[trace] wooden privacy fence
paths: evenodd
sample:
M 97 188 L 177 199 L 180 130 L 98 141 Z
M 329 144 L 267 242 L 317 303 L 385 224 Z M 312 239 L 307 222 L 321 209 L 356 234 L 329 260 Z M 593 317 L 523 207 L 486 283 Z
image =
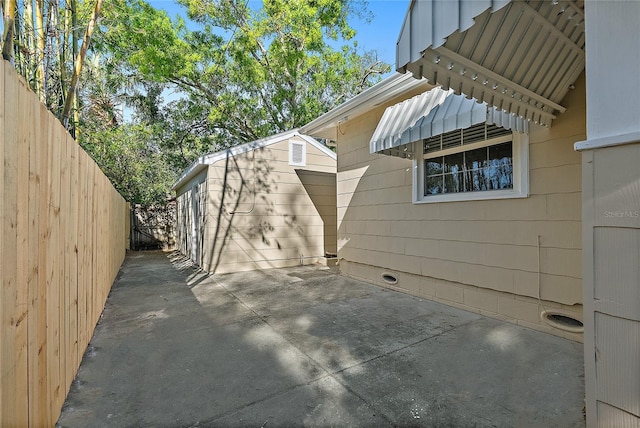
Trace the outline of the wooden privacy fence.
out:
M 0 61 L 0 243 L 2 251 L 0 261 L 0 426 L 53 426 L 58 418 L 64 401 L 104 306 L 106 298 L 125 255 L 129 217 L 127 204 L 89 156 L 82 150 L 54 116 L 44 107 L 6 61 Z

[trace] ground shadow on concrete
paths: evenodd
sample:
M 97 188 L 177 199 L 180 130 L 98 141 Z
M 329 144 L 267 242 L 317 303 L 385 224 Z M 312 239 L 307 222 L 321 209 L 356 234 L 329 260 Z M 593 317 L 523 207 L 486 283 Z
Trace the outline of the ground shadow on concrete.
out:
M 339 276 L 335 270 L 311 266 L 208 276 L 196 270 L 177 253 L 147 252 L 129 254 L 111 294 L 58 422 L 61 427 L 112 426 L 202 427 L 383 426 L 446 426 L 483 427 L 548 426 L 583 427 L 583 345 Z

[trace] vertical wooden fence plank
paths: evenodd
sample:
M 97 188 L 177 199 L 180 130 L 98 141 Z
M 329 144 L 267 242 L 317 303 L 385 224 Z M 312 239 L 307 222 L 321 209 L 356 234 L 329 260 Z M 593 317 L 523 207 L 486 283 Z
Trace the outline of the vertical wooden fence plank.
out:
M 88 253 L 88 261 L 87 259 L 88 269 L 87 298 L 87 334 L 90 342 L 95 323 L 94 312 L 95 280 L 96 282 L 95 261 L 96 257 L 95 248 L 95 239 L 96 231 L 93 225 L 96 220 L 95 201 L 95 175 L 97 167 L 94 162 L 89 163 L 88 204 L 89 215 L 87 221 L 87 231 L 89 238 L 87 243 Z
M 86 270 L 87 247 L 86 246 L 86 229 L 85 225 L 87 217 L 87 163 L 88 157 L 80 150 L 79 157 L 79 168 L 78 175 L 82 178 L 79 182 L 79 206 L 77 227 L 78 245 L 78 310 L 79 352 L 81 357 L 84 350 L 88 344 L 87 331 L 86 310 L 86 285 L 87 281 Z
M 49 157 L 51 149 L 48 144 L 48 139 L 50 114 L 46 107 L 38 102 L 39 110 L 39 132 L 37 144 L 39 159 L 39 175 L 40 185 L 38 218 L 39 216 L 39 232 L 40 240 L 38 248 L 38 268 L 39 272 L 38 279 L 38 340 L 37 355 L 39 372 L 38 377 L 38 388 L 36 404 L 39 417 L 38 421 L 34 422 L 33 426 L 52 426 L 55 422 L 55 415 L 51 413 L 48 379 L 48 359 L 49 355 L 48 346 L 47 311 L 48 305 L 47 301 L 48 291 L 47 287 L 48 281 L 48 266 L 51 230 L 51 223 L 49 217 L 50 186 L 49 181 Z
M 104 284 L 106 280 L 104 272 L 106 259 L 105 256 L 105 228 L 96 228 L 99 235 L 97 242 L 96 249 L 98 256 L 97 264 L 98 274 L 98 299 L 95 304 L 96 312 L 96 323 L 98 322 L 103 308 L 104 292 Z M 106 224 L 105 208 L 106 204 L 99 203 L 97 206 L 99 224 Z M 105 192 L 105 185 L 103 177 L 100 176 L 98 182 L 98 192 L 101 201 L 104 196 Z
M 41 368 L 42 361 L 39 354 L 43 333 L 46 329 L 46 319 L 42 319 L 40 291 L 39 252 L 41 234 L 40 225 L 40 218 L 41 184 L 40 180 L 42 155 L 40 142 L 41 138 L 39 101 L 34 93 L 28 91 L 27 106 L 29 113 L 29 120 L 22 122 L 24 127 L 29 133 L 26 143 L 29 148 L 28 212 L 29 225 L 28 248 L 29 255 L 28 278 L 28 318 L 27 322 L 28 334 L 28 384 L 29 422 L 31 426 L 43 426 L 48 422 L 41 416 L 41 410 L 46 406 L 46 402 L 42 403 L 40 394 Z
M 60 238 L 58 250 L 59 254 L 60 281 L 58 285 L 61 312 L 59 317 L 60 333 L 60 358 L 59 362 L 60 372 L 60 405 L 63 402 L 67 392 L 66 386 L 67 378 L 67 361 L 69 358 L 69 351 L 68 336 L 69 326 L 68 322 L 69 304 L 68 299 L 69 273 L 67 269 L 67 258 L 68 258 L 66 242 L 68 238 L 67 233 L 69 210 L 69 174 L 68 147 L 66 131 L 59 129 L 57 142 L 60 146 L 60 210 L 59 225 L 60 229 L 59 234 Z
M 78 201 L 77 220 L 76 224 L 77 254 L 77 282 L 78 286 L 77 299 L 77 321 L 79 358 L 81 359 L 84 342 L 82 312 L 84 307 L 82 299 L 84 295 L 83 290 L 84 273 L 83 264 L 83 249 L 84 231 L 82 224 L 84 213 L 84 172 L 85 170 L 82 150 L 78 151 L 78 169 L 77 173 L 79 178 L 77 183 Z
M 59 147 L 60 180 L 57 199 L 59 208 L 58 223 L 57 259 L 58 281 L 56 287 L 58 291 L 58 327 L 59 331 L 58 340 L 58 348 L 59 352 L 58 365 L 59 374 L 58 381 L 58 392 L 55 402 L 57 408 L 61 408 L 67 393 L 65 386 L 66 380 L 66 360 L 67 356 L 66 337 L 66 280 L 65 276 L 66 266 L 65 242 L 66 236 L 66 219 L 68 207 L 66 198 L 68 197 L 68 171 L 66 139 L 67 131 L 56 122 L 56 143 Z
M 87 180 L 87 204 L 86 208 L 87 216 L 85 225 L 86 231 L 86 240 L 87 258 L 85 261 L 87 282 L 85 286 L 86 294 L 86 329 L 87 339 L 90 344 L 93 330 L 93 301 L 95 276 L 93 266 L 93 262 L 95 255 L 93 245 L 95 232 L 93 226 L 95 220 L 94 203 L 94 182 L 95 164 L 92 160 L 88 160 L 87 165 L 88 169 Z
M 50 235 L 47 264 L 47 340 L 48 346 L 47 371 L 49 390 L 48 397 L 51 414 L 57 414 L 57 405 L 60 394 L 60 372 L 59 367 L 60 353 L 59 316 L 60 312 L 59 299 L 59 242 L 61 238 L 59 234 L 59 226 L 60 202 L 59 198 L 60 188 L 60 147 L 58 140 L 57 124 L 49 118 L 47 138 L 47 144 L 50 150 L 49 155 L 49 169 L 48 173 L 49 195 L 48 208 L 49 206 Z
M 9 142 L 9 137 L 6 133 L 5 120 L 5 105 L 9 102 L 7 98 L 7 89 L 5 85 L 5 62 L 0 63 L 0 246 L 3 255 L 14 249 L 10 247 L 10 241 L 5 238 L 5 224 L 11 217 L 7 218 L 8 212 L 5 201 L 5 148 Z M 7 326 L 7 321 L 10 316 L 10 307 L 4 292 L 4 283 L 10 280 L 11 269 L 8 258 L 0 257 L 0 373 L 0 385 L 9 385 L 10 361 L 9 355 L 13 352 L 13 347 L 10 342 L 11 338 L 10 331 Z M 13 403 L 9 401 L 10 397 L 6 397 L 8 387 L 3 386 L 0 390 L 0 426 L 8 424 L 12 411 L 6 407 L 11 407 Z
M 78 211 L 78 180 L 77 176 L 78 168 L 78 146 L 71 136 L 67 136 L 68 148 L 69 172 L 69 205 L 66 231 L 67 231 L 66 247 L 67 259 L 67 269 L 69 273 L 69 283 L 67 300 L 69 305 L 68 320 L 69 329 L 67 339 L 69 343 L 69 352 L 66 371 L 67 377 L 66 390 L 68 391 L 72 383 L 76 370 L 79 365 L 78 346 L 78 332 L 77 325 L 78 313 L 77 250 L 77 227 L 76 227 Z
M 8 140 L 5 135 L 5 116 L 4 109 L 7 102 L 4 79 L 5 75 L 5 65 L 0 63 L 0 248 L 3 254 L 9 250 L 8 243 L 6 243 L 4 238 L 5 213 L 4 161 L 5 162 L 4 148 Z M 5 360 L 5 352 L 9 349 L 8 344 L 9 338 L 5 336 L 6 332 L 4 327 L 5 319 L 4 295 L 0 289 L 0 389 L 0 426 L 5 425 L 9 417 L 5 414 L 4 407 L 7 405 L 3 402 L 5 391 L 3 387 L 2 388 L 4 375 L 7 370 L 7 360 Z M 7 268 L 3 258 L 4 257 L 0 257 L 0 287 L 3 287 Z
M 16 386 L 16 357 L 17 353 L 14 323 L 15 323 L 15 309 L 17 294 L 17 259 L 16 255 L 17 239 L 17 217 L 16 213 L 17 209 L 16 177 L 17 173 L 16 129 L 8 126 L 4 134 L 6 143 L 0 148 L 3 152 L 3 184 L 5 191 L 2 199 L 3 205 L 3 221 L 2 226 L 3 264 L 2 268 L 3 278 L 0 303 L 3 307 L 1 324 L 3 348 L 3 353 L 0 359 L 2 367 L 0 382 L 3 386 L 2 409 L 3 421 L 2 425 L 16 424 L 18 401 L 12 391 Z M 4 109 L 6 123 L 16 122 L 17 118 L 15 114 L 17 92 L 15 86 L 16 82 L 10 76 L 6 76 L 4 84 L 4 93 L 7 104 L 11 103 L 12 109 Z
M 104 228 L 96 228 L 98 235 L 95 248 L 98 258 L 96 266 L 97 270 L 97 285 L 98 297 L 95 302 L 96 316 L 96 323 L 99 320 L 101 304 L 103 298 L 104 270 L 105 259 L 104 255 L 105 237 Z M 97 221 L 101 224 L 105 224 L 104 205 L 102 204 L 96 204 L 97 216 Z M 104 182 L 102 177 L 98 177 L 97 184 L 97 194 L 102 198 L 104 194 Z
M 99 303 L 100 313 L 106 302 L 107 295 L 111 285 L 111 279 L 109 271 L 110 270 L 108 254 L 111 248 L 110 246 L 109 211 L 109 198 L 108 193 L 111 186 L 107 178 L 101 177 L 101 192 L 103 200 L 108 202 L 101 204 L 102 222 L 108 227 L 101 228 L 102 236 L 100 248 L 102 255 L 100 264 L 102 273 L 101 290 L 101 298 Z
M 5 134 L 5 104 L 7 103 L 5 85 L 5 64 L 0 64 L 0 248 L 3 254 L 11 249 L 9 247 L 4 237 L 5 233 L 4 229 L 6 220 L 5 203 L 4 165 L 5 161 L 4 149 L 7 143 L 8 139 Z M 4 380 L 5 373 L 8 372 L 8 361 L 5 356 L 11 349 L 8 343 L 9 339 L 5 327 L 6 311 L 4 301 L 4 293 L 0 288 L 0 426 L 5 425 L 9 419 L 4 409 L 6 405 L 4 395 L 5 395 Z M 6 263 L 3 257 L 0 257 L 0 287 L 4 288 L 5 277 L 8 271 Z
M 18 404 L 19 420 L 28 424 L 29 418 L 29 395 L 28 386 L 29 382 L 28 369 L 29 365 L 28 350 L 28 327 L 29 289 L 28 285 L 29 273 L 29 172 L 29 142 L 31 129 L 27 126 L 21 126 L 17 128 L 18 134 L 17 147 L 18 155 L 16 184 L 17 202 L 17 247 L 16 251 L 17 263 L 17 285 L 16 316 L 15 324 L 16 334 L 17 389 L 13 392 L 17 395 Z M 18 89 L 17 123 L 30 123 L 31 119 L 29 108 L 31 101 L 30 92 L 26 84 L 22 79 L 18 78 L 17 91 Z
M 24 191 L 23 186 L 18 184 L 23 175 L 25 155 L 24 148 L 20 147 L 19 140 L 21 136 L 14 125 L 4 129 L 5 142 L 0 149 L 4 151 L 3 168 L 4 180 L 2 237 L 3 253 L 1 302 L 3 306 L 1 325 L 1 333 L 3 344 L 1 359 L 0 385 L 2 384 L 2 425 L 19 426 L 28 424 L 28 399 L 25 388 L 27 383 L 26 342 L 26 303 L 24 294 L 26 279 L 20 270 L 25 268 L 25 255 L 22 249 L 18 250 L 18 245 L 23 243 L 23 234 L 28 233 L 28 227 L 20 216 L 25 216 L 24 196 L 19 196 L 18 191 Z M 15 124 L 20 120 L 20 83 L 16 75 L 6 74 L 4 85 L 5 102 L 11 106 L 4 109 L 5 123 Z M 3 66 L 7 68 L 7 63 L 3 62 Z
M 29 310 L 29 172 L 29 146 L 30 132 L 33 126 L 32 119 L 29 114 L 31 100 L 30 93 L 25 82 L 20 77 L 18 85 L 18 136 L 17 146 L 18 154 L 18 174 L 16 178 L 17 206 L 17 241 L 16 256 L 18 260 L 18 280 L 17 284 L 18 290 L 16 305 L 17 314 L 16 325 L 16 340 L 18 385 L 14 392 L 17 396 L 20 421 L 29 421 L 29 365 L 28 344 L 29 334 L 28 330 L 29 320 L 28 314 Z
M 105 205 L 105 221 L 108 226 L 105 231 L 105 238 L 106 244 L 104 249 L 105 263 L 104 272 L 105 270 L 105 276 L 103 286 L 103 300 L 106 301 L 112 280 L 111 276 L 112 268 L 113 239 L 113 224 L 111 214 L 111 207 L 114 200 L 111 191 L 111 186 L 107 179 L 104 190 L 105 196 L 109 201 L 109 203 Z
M 101 251 L 100 253 L 101 243 L 101 230 L 93 226 L 93 234 L 92 253 L 94 254 L 93 263 L 93 290 L 92 311 L 92 326 L 96 325 L 99 319 L 98 307 L 99 305 L 101 291 L 100 286 L 101 280 L 100 275 Z M 94 174 L 93 201 L 93 209 L 94 215 L 92 221 L 98 224 L 102 224 L 102 220 L 100 217 L 100 195 L 101 185 L 99 174 Z M 99 171 L 97 165 L 95 168 L 96 172 Z

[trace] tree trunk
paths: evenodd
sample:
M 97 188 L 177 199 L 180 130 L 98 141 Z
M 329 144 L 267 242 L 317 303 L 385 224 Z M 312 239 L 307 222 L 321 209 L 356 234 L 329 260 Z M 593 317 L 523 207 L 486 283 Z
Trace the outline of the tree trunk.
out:
M 3 46 L 2 52 L 3 58 L 13 64 L 14 62 L 14 51 L 13 53 L 15 25 L 14 20 L 16 5 L 16 0 L 4 0 L 4 6 L 3 15 L 4 23 Z
M 78 53 L 78 44 L 79 32 L 78 28 L 77 5 L 77 0 L 70 0 L 69 4 L 71 12 L 71 28 L 72 44 L 73 60 L 75 63 Z
M 26 1 L 24 4 L 24 11 L 21 25 L 17 26 L 19 49 L 23 52 L 21 56 L 21 76 L 31 76 L 34 69 L 33 55 L 36 49 L 35 47 L 33 25 L 33 1 Z
M 71 33 L 73 32 L 71 21 L 71 16 L 74 11 L 67 5 L 64 10 L 63 21 L 63 26 L 59 42 L 60 49 L 59 50 L 59 58 L 58 62 L 61 93 L 61 99 L 66 93 L 66 88 L 67 78 L 66 65 L 70 55 L 69 48 L 72 41 Z M 72 57 L 71 62 L 75 61 L 75 57 Z
M 23 34 L 23 30 L 22 26 L 20 12 L 14 14 L 14 50 L 13 48 L 14 56 L 14 67 L 20 75 L 22 74 L 21 70 L 23 69 L 23 61 L 24 55 L 22 54 L 23 44 L 22 38 Z
M 70 0 L 69 4 L 71 11 L 71 26 L 72 30 L 71 34 L 72 56 L 72 62 L 76 61 L 78 54 L 78 42 L 79 36 L 77 10 L 77 0 Z M 80 115 L 78 97 L 74 96 L 73 105 L 73 118 L 74 122 L 73 127 L 73 135 L 76 141 L 80 141 Z
M 46 41 L 45 37 L 44 10 L 44 0 L 35 0 L 35 16 L 34 35 L 36 42 L 35 56 L 36 70 L 36 82 L 35 89 L 41 101 L 45 101 L 44 85 L 45 77 L 45 72 L 44 68 L 45 60 L 44 58 Z
M 57 37 L 59 25 L 59 13 L 58 0 L 50 0 L 46 3 L 48 4 L 48 10 L 45 15 L 47 24 L 46 25 L 44 34 L 45 34 L 44 67 L 43 91 L 45 104 L 49 105 L 50 110 L 54 107 L 50 95 L 50 79 L 53 68 L 53 64 L 56 60 L 56 52 L 60 49 L 58 37 Z
M 61 118 L 64 126 L 68 126 L 70 111 L 74 100 L 78 82 L 85 56 L 89 46 L 94 29 L 102 7 L 103 0 L 97 0 L 94 8 L 92 17 L 87 26 L 81 48 L 77 58 L 76 59 L 72 76 Z

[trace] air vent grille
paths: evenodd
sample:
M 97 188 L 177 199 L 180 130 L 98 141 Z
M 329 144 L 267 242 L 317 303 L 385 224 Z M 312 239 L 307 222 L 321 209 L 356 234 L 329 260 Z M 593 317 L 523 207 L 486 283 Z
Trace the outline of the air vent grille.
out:
M 495 125 L 487 125 L 485 122 L 462 130 L 459 129 L 435 136 L 423 140 L 424 153 L 430 153 L 470 144 L 512 134 L 512 131 L 506 129 Z

